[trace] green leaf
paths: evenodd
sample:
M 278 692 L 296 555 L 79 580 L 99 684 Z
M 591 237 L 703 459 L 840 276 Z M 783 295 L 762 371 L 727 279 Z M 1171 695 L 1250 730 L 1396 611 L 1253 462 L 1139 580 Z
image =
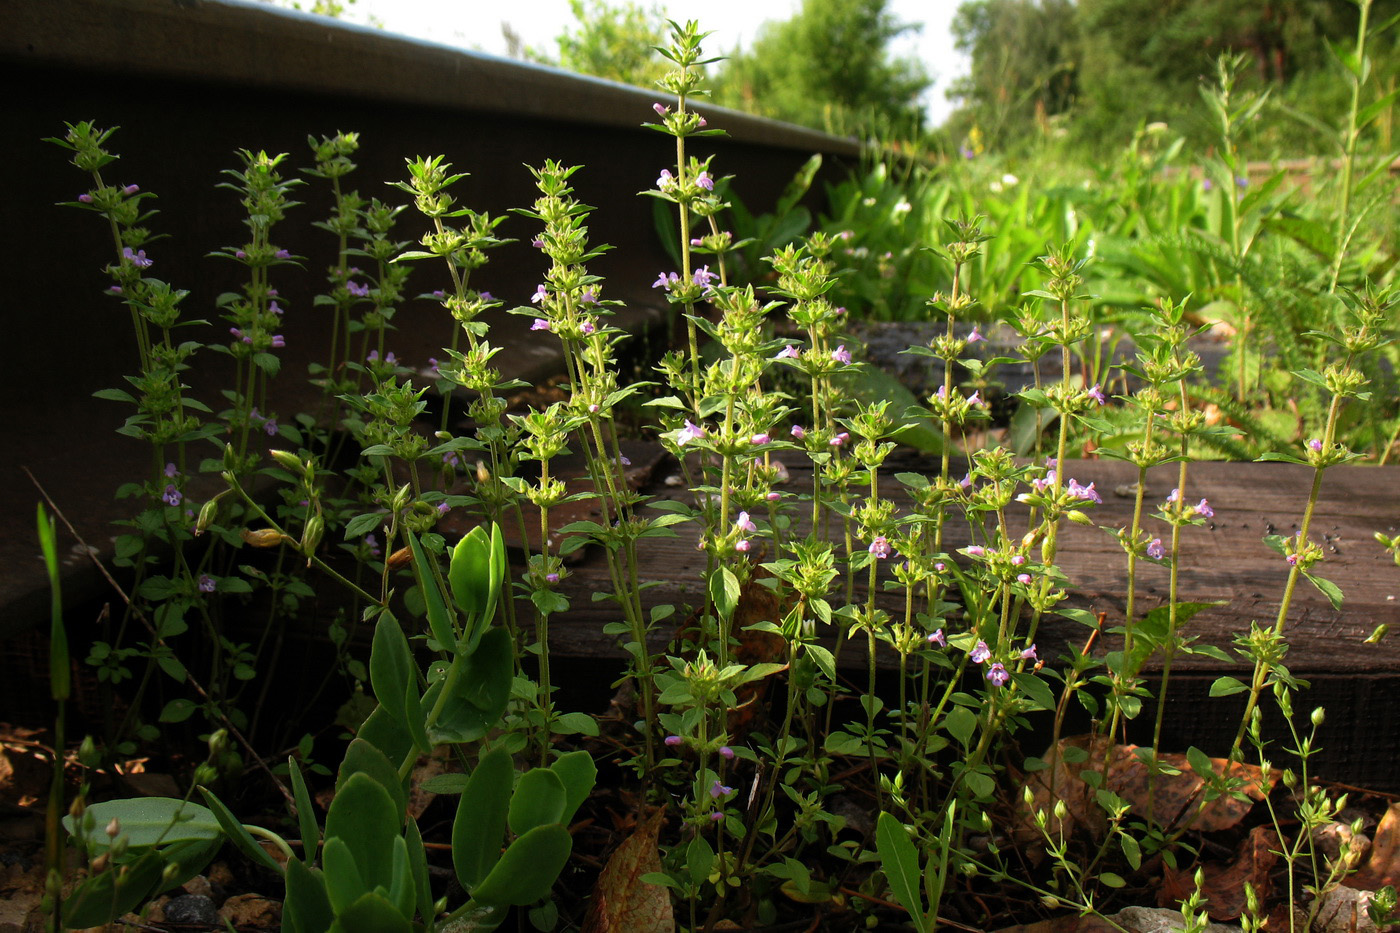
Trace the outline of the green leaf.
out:
M 512 842 L 490 873 L 472 893 L 473 899 L 488 904 L 513 905 L 529 904 L 548 896 L 571 851 L 572 840 L 566 828 L 558 823 L 536 827 Z
M 1136 872 L 1141 866 L 1141 851 L 1138 841 L 1132 836 L 1123 832 L 1119 837 L 1120 847 L 1129 866 Z
M 65 928 L 76 929 L 104 926 L 133 910 L 152 895 L 162 876 L 166 864 L 157 851 L 151 849 L 119 870 L 114 868 L 86 879 L 64 900 L 63 917 Z
M 721 567 L 709 578 L 709 586 L 710 596 L 719 615 L 724 618 L 731 618 L 736 608 L 740 593 L 740 587 L 736 576 L 727 567 Z
M 413 558 L 413 565 L 415 580 L 424 598 L 430 629 L 437 642 L 449 651 L 456 643 L 455 628 L 450 613 L 428 563 L 429 559 L 422 548 L 417 537 L 412 531 L 405 529 L 405 534 L 409 542 Z
M 514 771 L 509 753 L 501 745 L 481 757 L 462 792 L 452 830 L 452 860 L 457 879 L 470 892 L 487 876 L 498 860 L 507 825 L 507 814 Z
M 85 811 L 92 816 L 94 829 L 91 834 L 81 837 L 84 848 L 95 854 L 106 849 L 112 841 L 105 833 L 105 827 L 114 819 L 118 820 L 129 850 L 196 840 L 207 841 L 220 838 L 221 828 L 216 813 L 205 807 L 183 800 L 165 797 L 119 799 L 91 805 Z M 62 824 L 70 834 L 77 836 L 73 816 L 63 817 Z
M 553 716 L 550 727 L 552 733 L 561 735 L 580 734 L 590 736 L 599 736 L 599 730 L 597 722 L 592 715 L 581 712 L 571 712 Z
M 686 850 L 686 868 L 693 884 L 702 885 L 709 876 L 715 857 L 713 849 L 703 835 L 697 834 L 691 841 Z
M 977 716 L 970 710 L 961 706 L 955 706 L 947 714 L 945 718 L 946 729 L 964 746 L 970 747 L 971 739 L 977 724 Z
M 1207 782 L 1213 782 L 1217 776 L 1214 766 L 1207 754 L 1195 746 L 1188 747 L 1187 756 L 1188 762 L 1191 768 L 1197 775 Z
M 1214 681 L 1209 690 L 1209 697 L 1214 698 L 1228 696 L 1248 691 L 1249 687 L 1235 677 L 1227 676 L 1221 676 Z
M 566 800 L 564 809 L 558 821 L 567 825 L 595 786 L 597 774 L 597 768 L 590 754 L 582 749 L 564 754 L 551 763 L 550 768 L 559 778 L 565 790 Z
M 449 571 L 449 580 L 454 599 L 463 613 L 470 618 L 480 618 L 485 607 L 487 598 L 487 580 L 490 570 L 490 543 L 485 527 L 478 525 L 465 535 L 453 549 Z
M 365 739 L 356 738 L 350 742 L 338 771 L 335 791 L 338 795 L 351 776 L 362 773 L 371 778 L 388 793 L 397 812 L 403 812 L 407 805 L 407 791 L 396 767 L 379 749 Z
M 307 866 L 314 864 L 320 841 L 320 828 L 316 818 L 312 800 L 299 763 L 293 755 L 288 757 L 288 771 L 293 791 L 299 830 L 303 847 L 303 856 Z
M 1328 599 L 1334 611 L 1340 611 L 1343 603 L 1343 594 L 1340 588 L 1331 581 L 1304 571 L 1303 575 Z
M 414 744 L 412 740 L 399 723 L 395 721 L 381 704 L 376 706 L 357 730 L 357 736 L 369 742 L 381 751 L 391 761 L 402 761 Z
M 419 716 L 415 698 L 410 712 L 407 687 L 415 681 L 416 673 L 410 647 L 398 621 L 390 612 L 384 611 L 375 626 L 369 665 L 370 680 L 375 697 L 390 716 L 407 731 L 409 715 Z
M 330 928 L 334 920 L 334 914 L 327 892 L 326 881 L 320 870 L 293 859 L 287 864 L 283 910 L 283 920 L 286 933 L 317 933 Z M 308 858 L 314 857 L 314 853 L 307 853 Z
M 165 705 L 159 716 L 159 722 L 174 723 L 184 722 L 198 708 L 190 699 L 176 698 Z
M 509 809 L 508 824 L 512 832 L 519 836 L 536 827 L 560 822 L 566 806 L 567 796 L 562 780 L 550 769 L 536 767 L 525 773 L 520 779 L 511 798 Z
M 888 881 L 895 900 L 909 912 L 918 931 L 926 929 L 921 893 L 922 887 L 922 875 L 918 851 L 901 822 L 889 812 L 880 812 L 877 822 L 877 849 L 882 870 Z
M 327 813 L 325 832 L 328 848 L 333 840 L 339 840 L 347 847 L 364 882 L 370 887 L 382 885 L 387 889 L 392 879 L 392 841 L 400 835 L 403 813 L 395 804 L 389 792 L 371 775 L 362 771 L 351 773 L 338 789 Z M 328 862 L 327 867 L 328 882 L 334 879 Z
M 823 674 L 832 682 L 836 681 L 835 659 L 831 651 L 820 645 L 807 643 L 804 647 L 804 653 L 811 657 Z
M 324 874 L 328 898 L 333 910 L 337 913 L 346 909 L 365 892 L 367 887 L 354 856 L 346 842 L 338 837 L 328 837 L 322 851 Z
M 1098 874 L 1098 880 L 1107 887 L 1114 888 L 1119 888 L 1124 887 L 1126 883 L 1124 879 L 1115 873 L 1105 871 Z
M 442 691 L 451 689 L 451 694 L 443 701 L 437 720 L 429 725 L 429 735 L 433 744 L 477 741 L 499 722 L 509 702 L 514 665 L 510 635 L 506 628 L 491 628 L 480 638 L 475 651 L 468 655 L 457 654 L 447 675 L 441 678 L 426 691 L 420 704 L 425 714 L 434 709 Z
M 1023 694 L 1035 704 L 1034 708 L 1044 710 L 1053 710 L 1056 706 L 1055 698 L 1049 686 L 1039 677 L 1029 671 L 1012 674 L 1012 680 Z
M 200 787 L 199 791 L 212 812 L 222 833 L 246 856 L 258 863 L 280 874 L 283 870 L 282 866 L 258 844 L 227 807 L 208 788 Z
M 57 553 L 55 520 L 49 515 L 40 503 L 37 507 L 37 529 L 50 589 L 50 656 L 49 661 L 50 695 L 55 701 L 68 699 L 71 693 L 71 668 L 66 630 L 63 620 L 61 593 L 61 569 Z

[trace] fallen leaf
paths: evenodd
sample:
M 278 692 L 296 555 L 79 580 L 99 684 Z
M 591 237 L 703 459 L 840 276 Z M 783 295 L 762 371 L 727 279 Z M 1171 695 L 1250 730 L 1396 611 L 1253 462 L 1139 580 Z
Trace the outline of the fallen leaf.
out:
M 219 909 L 219 917 L 241 930 L 246 927 L 271 930 L 276 928 L 281 923 L 282 905 L 280 901 L 271 900 L 254 893 L 249 893 L 228 898 Z
M 1228 864 L 1206 863 L 1201 866 L 1202 878 L 1201 890 L 1206 899 L 1206 910 L 1211 919 L 1221 921 L 1233 920 L 1243 915 L 1246 905 L 1245 884 L 1252 886 L 1261 902 L 1268 898 L 1271 888 L 1269 872 L 1278 860 L 1279 838 L 1271 827 L 1256 826 L 1240 844 L 1235 860 Z M 1164 907 L 1177 905 L 1194 891 L 1194 870 L 1179 870 L 1164 864 L 1162 885 L 1158 893 L 1158 903 Z
M 1370 856 L 1365 865 L 1348 880 L 1351 886 L 1362 889 L 1375 890 L 1386 885 L 1400 885 L 1400 801 L 1390 805 L 1377 826 L 1371 844 Z
M 583 927 L 583 933 L 673 933 L 675 925 L 669 888 L 650 884 L 640 880 L 644 874 L 662 871 L 656 841 L 665 813 L 659 807 L 613 852 L 598 879 Z

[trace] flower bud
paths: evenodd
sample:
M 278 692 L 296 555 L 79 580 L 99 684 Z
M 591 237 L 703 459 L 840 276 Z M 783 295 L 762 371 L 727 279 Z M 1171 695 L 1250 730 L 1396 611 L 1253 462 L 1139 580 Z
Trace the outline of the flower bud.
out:
M 315 514 L 308 519 L 305 526 L 300 546 L 301 553 L 309 559 L 316 549 L 323 537 L 325 528 L 324 518 L 319 514 Z
M 386 563 L 390 570 L 396 570 L 401 569 L 409 565 L 412 560 L 412 552 L 410 547 L 403 547 L 393 552 L 389 557 Z
M 105 834 L 111 839 L 115 839 L 121 832 L 121 824 L 119 818 L 113 817 L 104 829 Z
M 304 465 L 296 455 L 289 451 L 283 450 L 270 450 L 269 454 L 277 463 L 294 474 L 299 477 L 303 475 L 304 471 Z
M 86 735 L 79 746 L 78 753 L 78 760 L 86 768 L 96 768 L 101 762 L 101 756 L 91 735 Z
M 264 548 L 277 547 L 285 541 L 291 540 L 277 530 L 269 528 L 261 529 L 244 529 L 241 535 L 245 543 L 253 547 Z
M 197 518 L 193 533 L 198 536 L 206 532 L 217 516 L 219 495 L 207 501 L 202 505 Z
M 1325 712 L 1323 707 L 1317 707 L 1312 712 L 1310 717 L 1312 725 L 1315 727 L 1321 727 L 1325 719 Z

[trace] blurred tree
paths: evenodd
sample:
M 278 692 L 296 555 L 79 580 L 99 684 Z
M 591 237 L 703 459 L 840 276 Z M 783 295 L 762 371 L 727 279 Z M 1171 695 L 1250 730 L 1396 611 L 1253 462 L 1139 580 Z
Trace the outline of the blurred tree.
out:
M 876 124 L 887 131 L 908 132 L 922 127 L 923 110 L 920 96 L 932 83 L 919 61 L 892 57 L 888 47 L 893 39 L 921 28 L 921 24 L 900 24 L 888 10 L 888 0 L 803 0 L 802 9 L 789 20 L 765 23 L 749 51 L 735 50 L 716 77 L 716 102 L 782 120 L 840 132 Z
M 525 46 L 508 26 L 504 27 L 509 52 L 512 56 L 610 80 L 651 89 L 672 66 L 654 50 L 667 44 L 667 20 L 663 11 L 655 6 L 648 9 L 630 1 L 616 6 L 604 0 L 570 0 L 570 8 L 576 23 L 556 37 L 557 56 Z

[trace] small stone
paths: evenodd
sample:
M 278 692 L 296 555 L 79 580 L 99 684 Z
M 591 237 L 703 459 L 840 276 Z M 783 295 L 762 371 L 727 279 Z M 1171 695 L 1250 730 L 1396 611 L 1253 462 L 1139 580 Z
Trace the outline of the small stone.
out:
M 218 916 L 239 929 L 250 928 L 271 929 L 280 922 L 282 910 L 281 902 L 263 897 L 253 892 L 228 898 L 218 912 Z
M 1129 907 L 1108 918 L 1133 933 L 1180 933 L 1186 928 L 1183 916 L 1179 911 L 1163 908 Z M 1240 927 L 1222 924 L 1210 923 L 1205 929 L 1207 933 L 1240 933 Z
M 185 894 L 172 898 L 165 906 L 165 922 L 172 924 L 200 925 L 214 927 L 219 926 L 219 912 L 211 897 L 198 894 Z
M 1341 886 L 1325 893 L 1318 907 L 1312 928 L 1313 933 L 1377 933 L 1377 928 L 1370 918 L 1367 909 L 1376 892 Z

